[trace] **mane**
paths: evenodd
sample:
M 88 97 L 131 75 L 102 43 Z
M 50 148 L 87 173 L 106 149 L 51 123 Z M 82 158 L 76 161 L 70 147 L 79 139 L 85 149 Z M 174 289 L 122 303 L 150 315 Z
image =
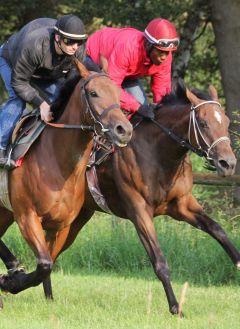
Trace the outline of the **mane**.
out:
M 191 104 L 189 100 L 186 95 L 186 87 L 184 81 L 181 79 L 175 79 L 172 84 L 172 89 L 171 93 L 163 97 L 162 101 L 159 104 L 156 109 L 155 113 L 156 117 L 154 118 L 158 118 L 161 120 L 165 120 L 166 118 L 173 117 L 177 120 L 178 116 L 182 117 L 182 111 L 178 111 L 181 109 L 179 108 L 184 108 L 187 104 L 188 106 Z M 198 89 L 190 88 L 191 92 L 196 95 L 199 99 L 206 100 L 211 100 L 211 99 L 210 95 L 206 92 L 202 91 Z M 176 108 L 178 109 L 176 112 Z
M 185 105 L 190 103 L 186 95 L 186 87 L 184 81 L 180 79 L 173 81 L 172 88 L 172 90 L 170 94 L 164 96 L 161 102 L 163 106 L 164 105 Z
M 209 94 L 207 94 L 209 93 L 204 91 L 194 88 L 190 90 L 192 91 L 191 92 L 197 96 L 199 98 L 203 100 L 212 100 Z
M 184 82 L 182 79 L 178 79 L 174 81 L 173 82 L 172 90 L 170 94 L 164 96 L 161 102 L 162 105 L 168 105 L 172 106 L 177 105 L 185 105 L 190 103 L 186 95 L 186 87 Z M 196 95 L 199 99 L 206 100 L 211 100 L 211 99 L 210 95 L 206 92 L 195 88 L 190 88 L 191 92 Z
M 71 76 L 71 78 L 67 79 L 63 86 L 61 88 L 58 96 L 56 100 L 52 103 L 51 108 L 52 113 L 53 111 L 54 121 L 57 121 L 61 116 L 74 89 L 76 85 L 79 81 L 81 77 L 77 72 L 75 75 Z

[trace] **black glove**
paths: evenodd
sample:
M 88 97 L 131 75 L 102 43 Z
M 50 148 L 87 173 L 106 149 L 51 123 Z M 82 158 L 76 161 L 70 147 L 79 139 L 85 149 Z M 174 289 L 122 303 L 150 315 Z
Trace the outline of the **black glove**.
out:
M 156 106 L 157 105 L 151 104 L 144 104 L 146 105 L 141 105 L 137 111 L 136 114 L 138 114 L 145 118 L 153 120 L 155 116 L 154 114 L 154 110 Z

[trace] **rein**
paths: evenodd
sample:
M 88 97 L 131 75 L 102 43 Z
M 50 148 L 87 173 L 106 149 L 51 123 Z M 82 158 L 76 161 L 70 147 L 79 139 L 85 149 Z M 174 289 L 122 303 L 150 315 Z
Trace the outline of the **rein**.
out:
M 96 111 L 92 105 L 87 92 L 85 88 L 86 86 L 92 79 L 104 76 L 108 78 L 109 78 L 107 74 L 101 73 L 96 73 L 91 75 L 86 79 L 82 79 L 80 82 L 82 95 L 86 103 L 86 113 L 90 113 L 91 116 L 94 121 L 94 125 L 92 127 L 91 125 L 71 124 L 56 123 L 46 122 L 47 125 L 55 128 L 74 129 L 80 129 L 84 131 L 88 131 L 97 133 L 96 125 L 100 125 L 100 130 L 103 134 L 104 133 L 109 131 L 109 129 L 105 128 L 99 119 L 101 119 L 105 116 L 112 110 L 118 108 L 120 108 L 119 104 L 113 104 L 103 110 L 103 111 L 99 116 L 96 112 Z
M 64 124 L 56 123 L 46 122 L 47 125 L 50 126 L 57 128 L 74 129 L 80 129 L 84 131 L 94 131 L 93 127 L 92 126 L 84 125 L 80 125 Z
M 150 120 L 162 130 L 171 138 L 183 147 L 188 148 L 186 149 L 190 150 L 198 155 L 198 156 L 203 157 L 205 156 L 205 151 L 202 150 L 197 148 L 192 145 L 186 140 L 181 137 L 180 137 L 177 135 L 171 130 L 162 125 L 155 120 L 153 119 Z
M 215 146 L 221 142 L 226 141 L 230 141 L 229 137 L 225 136 L 223 136 L 219 138 L 210 145 L 209 144 L 204 137 L 198 124 L 196 117 L 196 109 L 205 104 L 209 104 L 210 103 L 219 105 L 219 107 L 221 107 L 220 103 L 219 103 L 215 101 L 205 101 L 195 106 L 191 106 L 190 118 L 188 132 L 188 141 L 182 138 L 177 135 L 171 130 L 162 125 L 152 118 L 151 121 L 159 127 L 170 137 L 182 146 L 195 153 L 199 156 L 202 157 L 206 157 L 207 160 L 213 160 L 210 156 L 210 152 Z M 190 135 L 191 129 L 191 127 L 193 127 L 195 139 L 197 143 L 197 147 L 193 146 L 191 143 Z M 199 137 L 201 137 L 207 147 L 207 150 L 203 149 L 199 142 Z

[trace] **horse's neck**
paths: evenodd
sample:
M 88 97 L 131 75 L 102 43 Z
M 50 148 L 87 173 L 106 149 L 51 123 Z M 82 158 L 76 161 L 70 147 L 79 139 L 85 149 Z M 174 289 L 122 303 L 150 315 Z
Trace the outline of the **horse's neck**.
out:
M 180 144 L 170 137 L 158 126 L 154 123 L 142 123 L 136 130 L 133 138 L 131 142 L 132 148 L 137 158 L 141 158 L 141 162 L 143 163 L 143 167 L 149 165 L 155 168 L 152 169 L 163 172 L 174 173 L 184 160 L 188 150 L 180 145 Z M 170 129 L 175 134 L 186 141 L 188 138 L 189 114 L 190 110 L 188 105 L 180 109 L 175 111 L 172 109 L 170 113 L 163 112 L 161 118 L 161 108 L 156 119 L 157 122 L 166 128 Z
M 75 88 L 71 96 L 70 97 L 68 102 L 62 115 L 58 121 L 58 123 L 73 124 L 87 124 L 89 121 L 88 115 L 87 115 L 85 107 L 86 107 L 86 104 L 84 104 L 84 101 L 81 96 L 81 90 L 80 83 L 78 83 Z
M 176 104 L 176 106 L 168 108 L 165 109 L 163 115 L 161 115 L 161 108 L 159 111 L 159 117 L 157 121 L 165 127 L 169 129 L 175 134 L 180 137 L 186 140 L 188 139 L 188 131 L 190 115 L 190 105 L 185 105 L 177 106 Z
M 71 163 L 73 167 L 80 163 L 87 163 L 90 155 L 91 150 L 91 146 L 92 134 L 79 128 L 54 128 L 50 127 L 45 133 L 44 136 L 45 142 L 49 144 L 49 150 L 53 153 L 56 158 L 59 165 L 65 167 L 65 162 Z M 89 124 L 89 118 L 86 113 L 85 104 L 83 104 L 84 100 L 81 100 L 80 89 L 79 83 L 77 84 L 69 100 L 61 117 L 57 123 L 76 125 L 84 124 L 85 125 Z

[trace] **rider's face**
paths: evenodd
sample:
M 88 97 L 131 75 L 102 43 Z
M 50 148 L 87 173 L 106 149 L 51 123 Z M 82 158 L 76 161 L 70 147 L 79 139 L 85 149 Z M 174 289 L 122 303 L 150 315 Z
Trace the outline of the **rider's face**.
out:
M 78 42 L 76 40 L 76 43 L 66 44 L 61 38 L 60 43 L 61 47 L 63 51 L 69 55 L 71 55 L 75 54 L 75 53 L 79 46 Z
M 169 53 L 169 51 L 165 51 L 157 49 L 158 48 L 153 47 L 151 51 L 149 56 L 150 58 L 150 59 L 154 65 L 159 65 L 165 61 Z

